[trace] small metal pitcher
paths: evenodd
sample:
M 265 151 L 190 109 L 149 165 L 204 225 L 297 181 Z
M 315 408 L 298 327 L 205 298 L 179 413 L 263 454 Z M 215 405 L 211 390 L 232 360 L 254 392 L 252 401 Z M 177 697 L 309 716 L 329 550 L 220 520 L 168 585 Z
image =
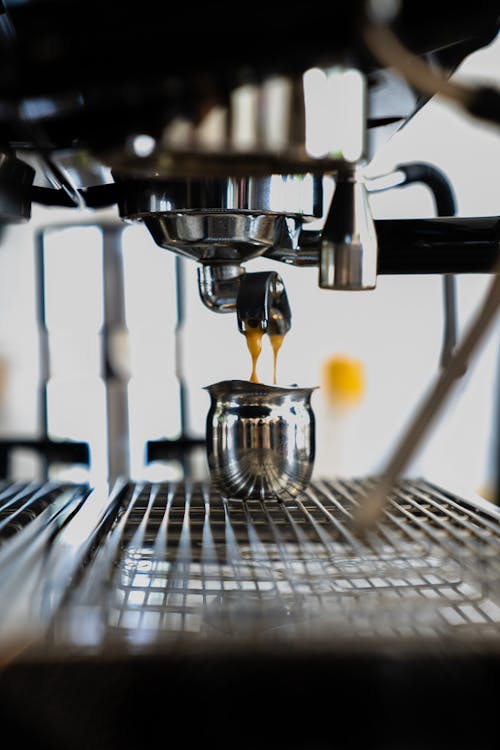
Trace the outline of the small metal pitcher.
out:
M 211 404 L 207 417 L 207 458 L 213 483 L 224 496 L 241 499 L 282 500 L 291 499 L 302 491 L 309 483 L 313 468 L 315 453 L 315 420 L 310 401 L 314 388 L 286 387 L 266 385 L 240 380 L 222 381 L 206 387 L 211 397 Z

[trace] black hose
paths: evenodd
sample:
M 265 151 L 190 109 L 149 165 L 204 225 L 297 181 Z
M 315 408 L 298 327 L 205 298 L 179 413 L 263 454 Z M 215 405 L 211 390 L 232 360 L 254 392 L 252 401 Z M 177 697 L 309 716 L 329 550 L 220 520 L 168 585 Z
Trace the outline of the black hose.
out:
M 433 165 L 423 162 L 415 162 L 397 166 L 397 170 L 403 172 L 405 179 L 401 185 L 416 183 L 421 183 L 425 185 L 431 190 L 434 200 L 437 215 L 441 217 L 450 217 L 456 215 L 456 202 L 454 192 L 448 179 L 444 173 Z M 443 288 L 444 322 L 443 339 L 440 358 L 440 364 L 443 369 L 449 361 L 457 342 L 457 303 L 456 280 L 454 275 L 447 273 L 443 275 Z
M 415 162 L 396 166 L 396 170 L 405 174 L 405 180 L 400 186 L 413 183 L 420 183 L 425 184 L 431 191 L 434 199 L 437 216 L 456 216 L 456 202 L 453 189 L 448 179 L 444 173 L 433 165 L 423 162 Z

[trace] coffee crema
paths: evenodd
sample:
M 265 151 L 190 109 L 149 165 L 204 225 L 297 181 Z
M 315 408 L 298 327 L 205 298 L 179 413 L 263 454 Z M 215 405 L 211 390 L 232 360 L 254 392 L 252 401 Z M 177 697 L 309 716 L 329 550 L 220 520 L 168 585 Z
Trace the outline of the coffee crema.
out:
M 262 339 L 265 331 L 259 326 L 257 327 L 249 325 L 247 321 L 244 332 L 248 349 L 250 353 L 252 362 L 252 368 L 250 378 L 250 382 L 261 383 L 258 377 L 257 370 L 257 363 L 262 350 Z M 270 334 L 269 337 L 273 353 L 273 384 L 277 384 L 277 367 L 278 353 L 283 343 L 285 336 L 276 334 Z

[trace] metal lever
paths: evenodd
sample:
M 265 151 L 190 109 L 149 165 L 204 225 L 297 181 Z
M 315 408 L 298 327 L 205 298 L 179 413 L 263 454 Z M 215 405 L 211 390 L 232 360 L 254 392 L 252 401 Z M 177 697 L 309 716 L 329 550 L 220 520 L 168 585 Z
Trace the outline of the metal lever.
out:
M 259 328 L 271 335 L 284 335 L 291 329 L 291 311 L 286 292 L 282 279 L 276 272 L 245 273 L 240 280 L 236 303 L 238 327 L 243 334 L 248 328 Z

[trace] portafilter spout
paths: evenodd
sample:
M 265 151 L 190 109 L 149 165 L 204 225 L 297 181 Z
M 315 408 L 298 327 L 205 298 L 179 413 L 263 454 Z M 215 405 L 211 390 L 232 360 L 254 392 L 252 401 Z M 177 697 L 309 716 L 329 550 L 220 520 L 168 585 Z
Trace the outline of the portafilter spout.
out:
M 239 289 L 236 301 L 236 307 L 238 326 L 241 333 L 246 333 L 248 327 L 255 329 L 261 329 L 268 334 L 284 336 L 291 329 L 291 310 L 284 284 L 280 276 L 275 272 L 257 272 L 243 275 L 240 279 Z
M 206 307 L 215 312 L 220 313 L 228 313 L 236 311 L 236 302 L 241 280 L 245 273 L 245 269 L 238 264 L 217 264 L 204 264 L 198 267 L 198 288 L 201 300 Z

